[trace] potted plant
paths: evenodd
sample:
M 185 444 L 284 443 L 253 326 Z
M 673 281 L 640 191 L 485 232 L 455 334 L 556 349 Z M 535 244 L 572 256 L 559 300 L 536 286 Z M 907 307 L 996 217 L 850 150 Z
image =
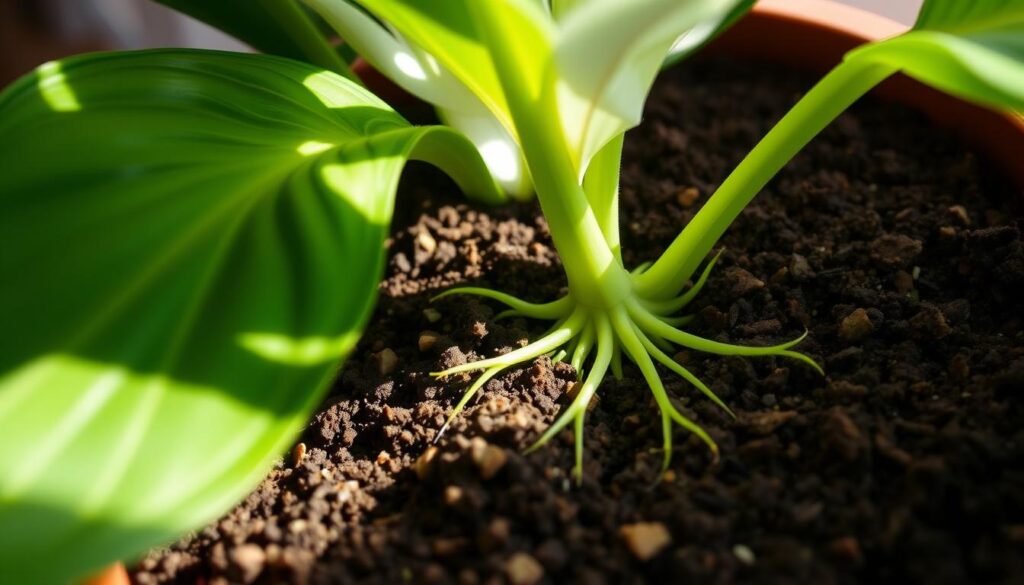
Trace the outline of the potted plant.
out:
M 4 290 L 4 304 L 19 342 L 5 354 L 3 479 L 1 520 L 20 534 L 4 548 L 3 567 L 15 575 L 69 575 L 111 554 L 119 555 L 209 519 L 238 498 L 265 469 L 260 463 L 282 451 L 317 401 L 338 359 L 350 351 L 366 320 L 384 255 L 372 243 L 384 240 L 400 168 L 409 157 L 427 160 L 451 171 L 464 191 L 494 201 L 502 199 L 479 147 L 445 127 L 412 128 L 365 90 L 337 75 L 279 59 L 174 51 L 92 57 L 47 65 L 0 97 L 11 176 L 4 182 L 4 230 L 18 246 L 3 268 L 23 281 Z M 771 347 L 730 344 L 684 331 L 693 316 L 680 312 L 696 298 L 718 256 L 685 288 L 716 241 L 752 197 L 797 151 L 855 99 L 898 69 L 975 101 L 1020 109 L 1019 63 L 1012 57 L 1020 3 L 988 3 L 964 12 L 948 3 L 928 2 L 915 30 L 904 36 L 858 49 L 797 105 L 719 188 L 660 259 L 627 273 L 618 235 L 618 175 L 623 131 L 639 121 L 640 107 L 664 55 L 686 30 L 712 30 L 729 21 L 737 2 L 594 4 L 551 15 L 530 2 L 442 5 L 428 9 L 411 4 L 367 1 L 364 6 L 467 87 L 498 119 L 520 149 L 568 276 L 568 294 L 558 301 L 533 304 L 487 288 L 458 290 L 506 303 L 517 316 L 554 320 L 552 332 L 504 355 L 445 368 L 440 377 L 484 369 L 448 418 L 449 422 L 484 383 L 504 370 L 537 358 L 566 359 L 581 376 L 568 406 L 536 443 L 541 446 L 570 422 L 574 424 L 575 478 L 582 480 L 584 417 L 607 370 L 619 374 L 621 353 L 635 362 L 661 413 L 663 471 L 669 466 L 676 423 L 716 450 L 714 438 L 677 407 L 655 368 L 655 361 L 677 373 L 729 413 L 714 391 L 668 353 L 671 343 L 705 353 L 795 358 L 816 369 L 816 362 L 791 349 L 801 338 Z M 291 3 L 259 4 L 303 39 L 310 23 Z M 88 531 L 94 538 L 72 548 L 60 564 L 40 565 L 33 555 Z M 633 525 L 623 536 L 641 556 L 666 536 L 655 527 Z M 100 461 L 105 469 L 98 482 L 83 489 L 70 481 Z M 514 557 L 507 569 L 514 580 L 537 573 L 529 558 Z M 332 68 L 346 72 L 322 43 L 313 47 Z M 477 465 L 501 456 L 484 446 L 473 450 Z M 376 358 L 383 373 L 394 358 L 382 350 Z M 344 268 L 337 263 L 337 249 L 346 250 Z M 345 3 L 312 2 L 322 10 Z

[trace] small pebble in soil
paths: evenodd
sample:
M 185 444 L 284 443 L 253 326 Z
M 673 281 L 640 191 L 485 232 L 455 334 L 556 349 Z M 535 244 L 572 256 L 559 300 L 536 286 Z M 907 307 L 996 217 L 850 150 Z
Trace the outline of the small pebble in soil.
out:
M 422 311 L 423 314 L 427 321 L 431 323 L 436 323 L 442 318 L 442 314 L 436 309 L 432 307 L 428 307 Z
M 540 581 L 544 575 L 544 570 L 540 563 L 530 555 L 526 553 L 516 553 L 505 563 L 505 570 L 510 582 L 514 585 L 534 585 Z
M 454 485 L 450 485 L 445 487 L 444 496 L 444 502 L 448 505 L 452 506 L 457 504 L 463 499 L 463 490 L 458 486 Z
M 397 367 L 398 361 L 398 355 L 390 348 L 385 348 L 373 355 L 376 364 L 378 373 L 382 376 L 388 375 L 394 372 Z
M 471 456 L 479 471 L 481 478 L 486 480 L 494 477 L 506 464 L 508 457 L 503 448 L 488 444 L 485 440 L 480 437 L 474 437 L 471 441 Z
M 951 218 L 952 218 L 962 226 L 967 226 L 971 225 L 971 219 L 966 209 L 963 205 L 953 205 L 948 208 L 948 212 Z
M 748 271 L 742 268 L 736 267 L 729 267 L 724 274 L 732 297 L 738 298 L 756 290 L 762 289 L 765 285 L 764 281 L 757 278 Z
M 797 412 L 793 411 L 770 411 L 764 412 L 749 413 L 743 416 L 742 422 L 747 431 L 751 434 L 759 436 L 765 436 L 770 434 L 788 421 L 797 416 Z
M 632 554 L 641 561 L 646 561 L 654 557 L 668 546 L 671 542 L 671 536 L 664 524 L 657 522 L 642 522 L 620 526 L 619 534 Z
M 737 559 L 739 561 L 745 565 L 752 565 L 755 563 L 756 559 L 754 552 L 746 545 L 742 544 L 736 544 L 732 550 L 733 554 Z
M 239 580 L 244 583 L 252 583 L 259 575 L 263 569 L 266 558 L 264 550 L 261 546 L 254 544 L 243 544 L 232 549 L 228 555 L 232 565 L 238 572 Z
M 839 326 L 839 337 L 846 342 L 858 342 L 870 335 L 874 327 L 869 315 L 863 308 L 856 309 L 842 320 Z
M 799 254 L 793 254 L 788 269 L 789 274 L 798 282 L 807 280 L 814 277 L 815 274 L 808 261 L 805 257 Z
M 435 457 L 437 457 L 437 447 L 428 447 L 413 465 L 413 469 L 416 473 L 416 476 L 424 480 L 429 474 Z
M 428 330 L 421 333 L 418 340 L 418 347 L 421 352 L 424 352 L 432 349 L 440 338 L 440 333 Z
M 435 251 L 437 247 L 437 242 L 426 229 L 422 229 L 416 237 L 416 242 L 417 246 L 429 255 Z
M 700 197 L 700 193 L 698 189 L 694 187 L 685 187 L 678 190 L 676 195 L 676 199 L 680 206 L 687 208 L 692 207 Z
M 883 265 L 893 267 L 901 267 L 909 265 L 921 252 L 923 248 L 922 242 L 902 234 L 886 234 L 872 241 L 870 245 L 870 255 L 872 259 Z

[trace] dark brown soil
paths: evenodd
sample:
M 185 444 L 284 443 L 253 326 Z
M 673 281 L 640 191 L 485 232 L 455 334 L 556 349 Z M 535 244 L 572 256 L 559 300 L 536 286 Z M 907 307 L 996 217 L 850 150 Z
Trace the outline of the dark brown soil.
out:
M 679 429 L 671 472 L 658 482 L 660 421 L 645 384 L 630 366 L 621 381 L 606 380 L 586 426 L 585 477 L 581 488 L 569 480 L 573 451 L 568 433 L 534 455 L 521 453 L 562 408 L 572 368 L 543 359 L 493 380 L 433 450 L 427 449 L 469 379 L 438 382 L 427 373 L 507 350 L 542 332 L 547 323 L 493 320 L 499 306 L 469 297 L 428 304 L 428 296 L 458 283 L 474 282 L 537 300 L 555 299 L 565 280 L 537 207 L 485 209 L 466 204 L 446 180 L 426 170 L 409 175 L 395 226 L 383 296 L 363 341 L 302 438 L 304 457 L 289 454 L 251 496 L 221 520 L 168 549 L 152 552 L 133 569 L 137 583 L 517 583 L 929 583 L 1024 582 L 1024 346 L 1021 335 L 1024 247 L 1018 227 L 1020 192 L 988 177 L 984 165 L 951 138 L 902 108 L 866 102 L 842 117 L 800 155 L 742 215 L 723 241 L 726 253 L 696 305 L 695 333 L 737 343 L 780 341 L 811 330 L 801 348 L 826 366 L 826 379 L 793 361 L 713 357 L 686 351 L 678 355 L 740 415 L 735 422 L 665 370 L 669 390 L 722 447 L 717 464 L 699 441 Z M 739 159 L 812 81 L 777 69 L 714 63 L 691 65 L 658 83 L 643 127 L 629 135 L 623 178 L 623 234 L 630 266 L 656 256 Z

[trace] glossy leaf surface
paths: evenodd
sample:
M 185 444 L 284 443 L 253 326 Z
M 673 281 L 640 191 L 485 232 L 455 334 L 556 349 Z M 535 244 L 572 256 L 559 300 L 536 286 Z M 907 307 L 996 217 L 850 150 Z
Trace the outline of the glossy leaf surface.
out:
M 520 81 L 527 92 L 539 93 L 548 66 L 553 32 L 549 16 L 537 2 L 528 0 L 503 0 L 492 2 L 478 2 L 474 0 L 447 0 L 440 2 L 422 2 L 418 0 L 358 0 L 362 5 L 436 60 L 478 97 L 499 121 L 515 134 L 503 83 L 497 73 L 493 59 L 496 52 L 494 33 L 502 31 L 489 30 L 481 25 L 481 15 L 501 23 L 501 27 L 516 31 L 516 46 L 503 53 L 506 58 L 516 59 L 522 66 Z
M 196 51 L 168 50 L 90 55 L 47 65 L 0 94 L 0 235 L 0 319 L 4 328 L 0 361 L 0 583 L 59 582 L 165 542 L 218 516 L 248 492 L 292 440 L 365 325 L 376 293 L 399 174 L 408 158 L 423 159 L 453 171 L 465 191 L 496 199 L 497 191 L 471 144 L 449 129 L 412 127 L 372 94 L 332 73 L 277 57 Z
M 847 60 L 862 60 L 882 63 L 901 70 L 908 75 L 953 95 L 996 108 L 1024 111 L 1024 0 L 974 0 L 968 1 L 928 0 L 924 4 L 912 30 L 908 33 L 855 50 L 847 56 Z
M 627 3 L 616 0 L 589 0 L 579 3 L 562 18 L 560 35 L 556 56 L 559 78 L 557 91 L 561 117 L 566 136 L 571 141 L 578 168 L 584 170 L 592 157 L 613 138 L 639 123 L 647 94 L 668 53 L 683 33 L 690 32 L 703 37 L 713 31 L 701 32 L 700 27 L 721 22 L 736 4 L 736 0 L 633 0 Z

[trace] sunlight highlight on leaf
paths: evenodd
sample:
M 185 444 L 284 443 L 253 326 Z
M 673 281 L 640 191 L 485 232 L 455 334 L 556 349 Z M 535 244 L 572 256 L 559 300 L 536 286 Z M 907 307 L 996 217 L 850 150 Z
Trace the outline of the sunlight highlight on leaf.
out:
M 81 110 L 81 105 L 74 91 L 70 86 L 62 70 L 61 63 L 53 61 L 41 65 L 38 70 L 38 87 L 41 95 L 52 110 L 59 112 L 72 112 Z
M 336 146 L 336 144 L 312 140 L 301 143 L 296 150 L 300 154 L 304 156 L 311 156 L 325 151 Z
M 359 340 L 359 333 L 352 333 L 335 338 L 313 337 L 298 339 L 283 335 L 270 333 L 244 333 L 237 338 L 241 346 L 267 360 L 288 365 L 307 366 L 336 361 Z

